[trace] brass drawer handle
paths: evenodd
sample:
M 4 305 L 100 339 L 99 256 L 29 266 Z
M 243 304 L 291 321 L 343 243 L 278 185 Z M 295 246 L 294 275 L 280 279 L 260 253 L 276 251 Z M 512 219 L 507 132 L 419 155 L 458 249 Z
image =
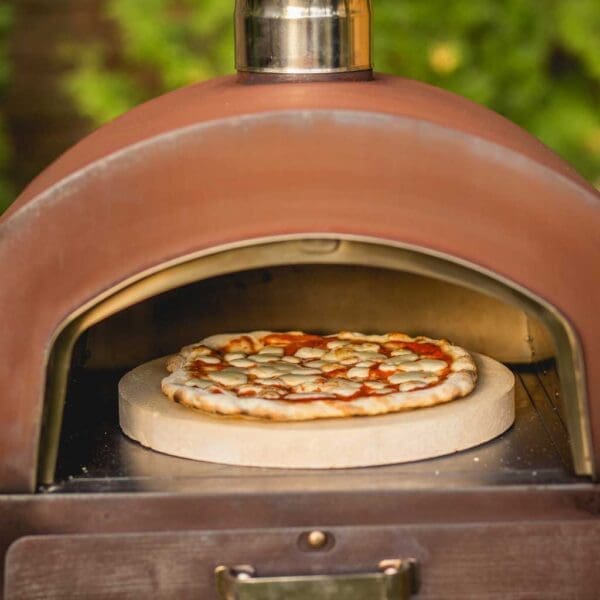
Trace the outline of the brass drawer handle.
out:
M 386 560 L 381 562 L 377 571 L 357 574 L 296 576 L 258 577 L 254 568 L 247 565 L 233 567 L 219 566 L 215 571 L 217 589 L 221 600 L 354 600 L 358 599 L 381 600 L 405 600 L 418 590 L 417 561 L 409 560 Z

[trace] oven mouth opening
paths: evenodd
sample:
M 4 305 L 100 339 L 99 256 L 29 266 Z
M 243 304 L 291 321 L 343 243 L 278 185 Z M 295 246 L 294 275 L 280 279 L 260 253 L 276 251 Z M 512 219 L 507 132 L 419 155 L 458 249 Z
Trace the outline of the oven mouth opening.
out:
M 108 292 L 70 319 L 56 336 L 48 363 L 46 394 L 38 464 L 38 484 L 55 491 L 150 489 L 176 466 L 180 484 L 195 477 L 197 462 L 157 454 L 124 438 L 115 422 L 117 376 L 147 360 L 178 351 L 179 347 L 213 333 L 259 329 L 306 330 L 324 334 L 351 328 L 368 334 L 403 329 L 408 333 L 442 337 L 510 364 L 518 379 L 517 402 L 529 403 L 526 411 L 516 417 L 520 426 L 530 425 L 545 439 L 537 454 L 553 452 L 563 466 L 560 481 L 578 480 L 574 476 L 594 477 L 582 355 L 577 336 L 566 319 L 540 299 L 487 272 L 447 257 L 378 240 L 349 239 L 342 236 L 316 236 L 256 241 L 172 262 Z M 429 461 L 424 471 L 415 463 L 400 465 L 406 473 L 428 471 L 414 485 L 436 485 L 439 473 L 432 461 L 454 461 L 456 469 L 440 462 L 442 474 L 458 469 L 464 478 L 466 461 L 480 462 L 484 448 Z M 501 454 L 496 453 L 498 473 L 466 474 L 470 484 L 515 483 Z M 532 484 L 544 469 L 543 463 L 527 457 L 527 445 L 539 443 L 525 436 L 509 459 L 528 465 Z M 99 427 L 111 422 L 111 432 L 77 431 L 83 421 L 94 422 L 96 411 L 102 413 Z M 115 466 L 115 455 L 124 453 L 131 469 Z M 139 456 L 151 456 L 152 468 L 140 467 Z M 505 449 L 517 444 L 513 438 L 504 441 Z M 103 468 L 95 471 L 89 466 L 101 460 Z M 104 487 L 98 484 L 100 470 L 106 478 Z

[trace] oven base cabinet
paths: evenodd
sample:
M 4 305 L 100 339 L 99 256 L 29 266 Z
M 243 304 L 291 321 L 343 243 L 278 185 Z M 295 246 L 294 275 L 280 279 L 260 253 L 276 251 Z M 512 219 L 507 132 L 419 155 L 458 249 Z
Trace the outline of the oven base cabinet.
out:
M 415 560 L 418 572 L 413 590 L 418 598 L 595 598 L 600 591 L 600 522 L 596 520 L 523 523 L 342 527 L 323 529 L 322 545 L 311 546 L 307 541 L 309 530 L 298 528 L 120 534 L 31 536 L 17 539 L 8 550 L 5 566 L 5 600 L 30 599 L 109 598 L 219 598 L 214 570 L 220 566 L 253 565 L 258 577 L 305 576 L 331 576 L 375 572 L 380 562 L 387 559 Z M 272 595 L 259 596 L 265 598 L 284 598 L 275 587 Z

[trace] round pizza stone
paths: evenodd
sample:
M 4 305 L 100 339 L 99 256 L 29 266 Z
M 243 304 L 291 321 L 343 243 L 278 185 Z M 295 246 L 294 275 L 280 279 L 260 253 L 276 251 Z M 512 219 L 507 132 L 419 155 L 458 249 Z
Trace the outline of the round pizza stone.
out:
M 468 396 L 442 405 L 382 416 L 328 419 L 300 422 L 269 422 L 239 418 L 211 416 L 175 403 L 162 394 L 160 383 L 166 375 L 166 357 L 142 365 L 125 375 L 119 383 L 119 414 L 121 428 L 127 436 L 156 451 L 185 458 L 234 465 L 259 467 L 325 469 L 373 466 L 413 461 L 449 454 L 487 442 L 505 432 L 514 423 L 514 377 L 511 371 L 493 359 L 473 353 L 479 369 L 479 379 L 476 389 Z

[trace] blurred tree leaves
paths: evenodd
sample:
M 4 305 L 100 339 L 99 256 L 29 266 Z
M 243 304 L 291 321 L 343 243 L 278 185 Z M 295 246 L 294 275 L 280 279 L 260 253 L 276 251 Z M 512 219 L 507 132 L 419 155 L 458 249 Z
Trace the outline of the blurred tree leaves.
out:
M 129 109 L 152 96 L 149 86 L 138 85 L 136 73 L 124 68 L 112 69 L 105 59 L 105 49 L 98 43 L 92 43 L 85 46 L 68 46 L 64 48 L 62 53 L 65 58 L 71 60 L 75 66 L 65 79 L 64 84 L 65 89 L 74 102 L 80 113 L 89 118 L 97 125 L 113 119 Z
M 378 69 L 422 80 L 466 96 L 495 110 L 527 129 L 575 165 L 583 175 L 600 185 L 600 2 L 596 0 L 464 0 L 443 1 L 376 0 L 376 57 Z
M 600 185 L 600 0 L 399 0 L 375 0 L 375 51 L 378 70 L 422 80 L 466 96 L 495 110 L 529 130 L 574 164 L 586 176 Z M 98 124 L 149 98 L 171 89 L 233 71 L 232 19 L 233 0 L 107 0 L 106 11 L 117 27 L 121 58 L 115 65 L 113 49 L 96 45 L 75 52 L 74 67 L 65 84 L 80 110 Z
M 0 116 L 0 214 L 8 207 L 14 195 L 14 189 L 10 182 L 7 171 L 10 158 L 10 148 L 6 134 L 4 120 L 3 110 L 5 94 L 8 84 L 10 70 L 6 54 L 7 54 L 6 40 L 8 31 L 12 21 L 12 7 L 5 2 L 0 5 Z
M 65 87 L 84 116 L 90 117 L 96 124 L 103 123 L 141 102 L 169 90 L 219 75 L 233 70 L 233 2 L 228 0 L 106 0 L 106 14 L 117 26 L 117 44 L 121 50 L 115 61 L 114 49 L 94 42 L 88 46 L 67 48 L 64 55 L 73 63 L 73 69 L 65 82 Z
M 375 50 L 377 70 L 422 80 L 468 97 L 495 110 L 532 132 L 571 162 L 584 175 L 600 187 L 600 0 L 402 0 L 375 0 Z M 63 56 L 71 66 L 63 85 L 83 116 L 100 125 L 136 105 L 168 90 L 233 71 L 232 0 L 106 0 L 104 11 L 114 26 L 114 39 L 99 38 L 87 44 L 63 48 Z M 6 41 L 12 15 L 11 3 L 0 3 L 0 99 L 8 86 L 9 66 L 6 56 Z M 5 135 L 0 104 L 0 214 L 14 194 L 7 175 L 10 149 Z
M 233 2 L 219 0 L 146 0 L 111 0 L 108 5 L 108 13 L 120 26 L 124 41 L 123 49 L 125 58 L 134 64 L 143 65 L 152 69 L 164 89 L 173 89 L 195 81 L 206 79 L 231 70 L 233 61 L 232 54 L 232 24 Z

